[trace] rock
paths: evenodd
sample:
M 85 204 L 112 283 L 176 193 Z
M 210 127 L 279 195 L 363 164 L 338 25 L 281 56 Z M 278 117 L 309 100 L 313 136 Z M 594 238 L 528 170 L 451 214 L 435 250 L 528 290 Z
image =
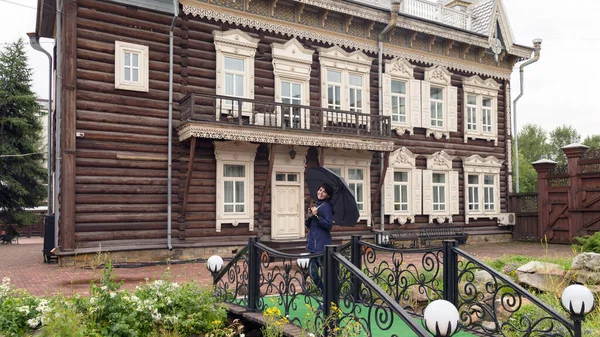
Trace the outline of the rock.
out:
M 559 284 L 563 283 L 566 272 L 562 267 L 556 264 L 539 262 L 540 261 L 531 261 L 517 269 L 518 282 L 524 285 L 546 292 L 550 292 L 556 290 Z
M 573 260 L 571 268 L 573 270 L 588 270 L 596 272 L 600 272 L 600 254 L 596 253 L 589 252 L 587 253 L 583 253 L 576 256 Z
M 600 285 L 600 272 L 594 272 L 589 270 L 583 269 L 572 269 L 568 271 L 566 278 L 575 282 L 585 284 L 586 286 L 593 285 Z

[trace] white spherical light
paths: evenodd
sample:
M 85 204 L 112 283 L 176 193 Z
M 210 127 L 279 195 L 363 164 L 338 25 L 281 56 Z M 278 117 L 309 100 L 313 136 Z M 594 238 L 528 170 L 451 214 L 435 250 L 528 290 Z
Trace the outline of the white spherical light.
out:
M 451 302 L 444 300 L 435 300 L 428 305 L 425 309 L 424 314 L 425 323 L 428 330 L 432 333 L 436 334 L 436 331 L 439 330 L 440 334 L 439 336 L 451 336 L 456 330 L 458 326 L 459 316 L 458 310 L 456 308 Z
M 216 255 L 212 255 L 207 261 L 207 266 L 208 270 L 214 273 L 215 273 L 219 272 L 222 268 L 224 263 L 223 259 L 220 256 Z
M 590 312 L 594 305 L 594 297 L 591 291 L 583 285 L 579 285 L 575 284 L 567 287 L 563 292 L 561 297 L 561 301 L 563 306 L 566 310 L 572 314 L 580 315 L 584 315 Z
M 309 258 L 298 258 L 296 262 L 297 262 L 298 267 L 299 267 L 302 269 L 307 269 L 309 264 L 310 260 Z M 307 255 L 310 253 L 303 253 L 300 255 Z

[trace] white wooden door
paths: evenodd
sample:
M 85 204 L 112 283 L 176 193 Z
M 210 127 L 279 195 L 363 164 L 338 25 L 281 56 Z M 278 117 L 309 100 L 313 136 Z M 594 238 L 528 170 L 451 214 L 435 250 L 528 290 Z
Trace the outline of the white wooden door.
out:
M 303 189 L 301 188 L 300 173 L 275 172 L 275 183 L 273 188 L 272 213 L 273 211 L 272 222 L 272 239 L 291 239 L 300 238 L 302 234 L 302 205 L 301 207 Z

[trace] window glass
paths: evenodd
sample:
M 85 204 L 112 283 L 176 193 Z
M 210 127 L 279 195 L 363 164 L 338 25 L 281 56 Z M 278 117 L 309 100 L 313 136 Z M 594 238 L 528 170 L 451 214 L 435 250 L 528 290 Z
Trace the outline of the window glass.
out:
M 402 81 L 398 81 L 392 80 L 392 93 L 402 94 L 406 94 L 406 82 Z
M 332 71 L 328 71 L 327 74 L 327 79 L 330 83 L 331 82 L 341 83 L 341 74 L 340 72 Z
M 244 61 L 241 59 L 234 58 L 228 57 L 224 57 L 224 65 L 226 70 L 230 70 L 234 71 L 243 72 L 244 70 Z
M 233 165 L 225 164 L 224 167 L 224 176 L 227 177 L 245 177 L 245 166 L 243 165 Z
M 361 75 L 349 74 L 349 84 L 352 86 L 361 86 L 362 88 L 362 77 Z

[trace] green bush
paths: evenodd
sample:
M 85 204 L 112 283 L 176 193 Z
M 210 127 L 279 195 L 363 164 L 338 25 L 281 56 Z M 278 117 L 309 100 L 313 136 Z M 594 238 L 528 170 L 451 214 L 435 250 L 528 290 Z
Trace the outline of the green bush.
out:
M 574 238 L 574 242 L 573 247 L 575 252 L 587 252 L 600 253 L 600 232 L 597 232 L 592 235 L 582 237 L 578 237 Z

